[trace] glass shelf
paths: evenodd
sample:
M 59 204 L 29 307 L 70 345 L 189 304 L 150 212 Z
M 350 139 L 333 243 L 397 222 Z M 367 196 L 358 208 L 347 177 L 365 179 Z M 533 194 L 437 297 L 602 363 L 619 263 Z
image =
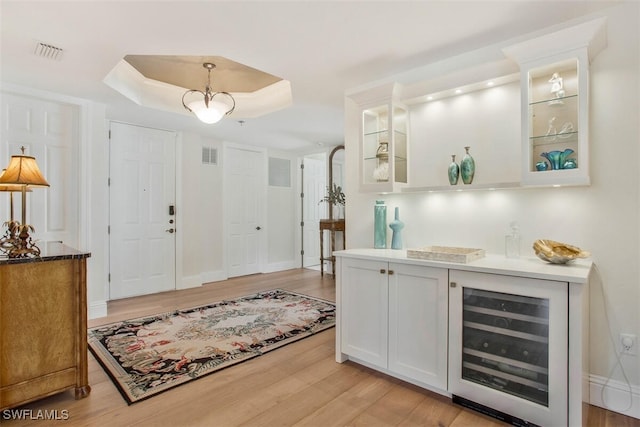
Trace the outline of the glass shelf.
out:
M 577 99 L 578 95 L 576 94 L 574 95 L 566 95 L 563 97 L 558 97 L 545 99 L 536 101 L 529 103 L 530 106 L 534 106 L 536 105 L 543 104 L 546 106 L 553 107 L 557 106 L 562 105 L 561 102 L 575 98 Z

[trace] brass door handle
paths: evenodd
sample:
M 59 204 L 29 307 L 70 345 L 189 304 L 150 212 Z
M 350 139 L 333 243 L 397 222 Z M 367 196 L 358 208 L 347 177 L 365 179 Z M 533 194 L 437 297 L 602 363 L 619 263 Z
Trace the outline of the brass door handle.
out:
M 176 231 L 172 228 L 165 230 L 165 231 L 169 233 L 173 233 Z

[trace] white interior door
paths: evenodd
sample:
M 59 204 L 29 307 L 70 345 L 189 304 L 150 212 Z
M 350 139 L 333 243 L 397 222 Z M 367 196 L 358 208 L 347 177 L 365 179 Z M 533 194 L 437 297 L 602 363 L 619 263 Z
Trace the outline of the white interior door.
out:
M 118 123 L 111 123 L 110 134 L 110 299 L 115 299 L 160 292 L 175 289 L 175 238 L 176 222 L 175 210 L 170 213 L 170 206 L 175 206 L 175 133 Z
M 227 260 L 228 276 L 233 277 L 253 274 L 261 272 L 263 236 L 265 232 L 264 213 L 264 200 L 266 192 L 265 155 L 262 151 L 227 146 L 225 150 L 225 196 L 227 240 Z
M 303 221 L 304 225 L 303 230 L 303 266 L 308 267 L 320 264 L 319 237 L 319 220 L 323 218 L 328 218 L 327 210 L 329 205 L 324 203 L 319 204 L 326 193 L 326 161 L 324 155 L 320 157 L 316 156 L 306 156 L 304 159 L 303 179 L 304 185 L 303 191 L 304 195 L 303 204 Z
M 77 109 L 71 105 L 12 94 L 2 93 L 2 138 L 0 146 L 0 160 L 3 165 L 8 165 L 11 156 L 21 154 L 21 147 L 25 147 L 25 155 L 34 156 L 40 169 L 50 186 L 46 188 L 33 188 L 26 196 L 26 222 L 36 228 L 31 237 L 36 240 L 38 245 L 45 241 L 60 241 L 72 247 L 79 247 L 79 217 L 78 208 L 79 182 L 77 120 Z M 14 213 L 13 219 L 21 222 L 21 193 L 3 193 L 0 203 L 2 207 L 3 221 L 10 219 L 9 200 L 13 197 Z

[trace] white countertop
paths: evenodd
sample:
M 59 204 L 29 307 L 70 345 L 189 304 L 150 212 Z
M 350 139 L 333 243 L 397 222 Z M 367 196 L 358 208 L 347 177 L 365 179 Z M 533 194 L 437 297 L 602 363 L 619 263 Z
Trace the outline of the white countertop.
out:
M 588 278 L 592 267 L 592 261 L 588 259 L 578 259 L 568 264 L 561 265 L 548 263 L 536 257 L 507 258 L 503 255 L 488 254 L 483 258 L 467 263 L 432 261 L 420 259 L 408 258 L 406 250 L 379 249 L 359 248 L 333 252 L 336 257 L 354 258 L 384 261 L 468 271 L 516 276 L 522 276 L 541 279 L 583 284 L 588 282 Z

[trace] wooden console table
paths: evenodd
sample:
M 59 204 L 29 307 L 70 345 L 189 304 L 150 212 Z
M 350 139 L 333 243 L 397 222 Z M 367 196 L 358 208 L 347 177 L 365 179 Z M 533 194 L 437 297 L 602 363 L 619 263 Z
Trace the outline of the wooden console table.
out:
M 345 225 L 345 219 L 321 219 L 319 223 L 320 235 L 320 258 L 321 276 L 324 276 L 324 261 L 330 261 L 332 265 L 332 274 L 335 278 L 335 258 L 332 253 L 335 251 L 335 231 L 342 231 L 343 243 L 343 249 L 346 248 Z M 324 255 L 324 230 L 330 231 L 331 251 L 330 256 L 325 258 Z
M 42 243 L 40 258 L 10 259 L 0 256 L 0 352 L 0 410 L 14 407 L 73 388 L 76 400 L 88 396 L 91 389 L 88 383 L 86 259 L 90 254 L 77 251 L 59 243 Z

